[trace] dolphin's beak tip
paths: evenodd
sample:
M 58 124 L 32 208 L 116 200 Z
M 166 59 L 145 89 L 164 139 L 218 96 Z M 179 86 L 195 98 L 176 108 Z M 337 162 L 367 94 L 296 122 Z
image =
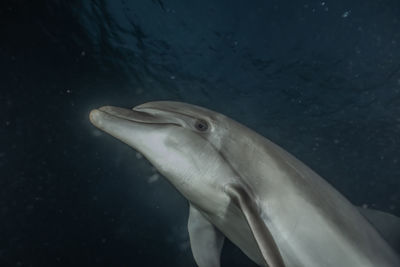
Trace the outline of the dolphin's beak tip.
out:
M 92 124 L 96 125 L 98 121 L 100 113 L 101 113 L 98 109 L 94 109 L 90 111 L 89 118 Z

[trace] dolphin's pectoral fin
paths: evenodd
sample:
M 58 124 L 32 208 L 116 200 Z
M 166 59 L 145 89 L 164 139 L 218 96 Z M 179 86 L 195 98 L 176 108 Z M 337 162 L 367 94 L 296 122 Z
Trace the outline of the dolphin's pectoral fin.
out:
M 189 234 L 191 247 L 194 258 L 196 262 L 199 267 L 220 267 L 220 256 L 223 245 L 224 239 L 224 235 L 211 223 L 194 207 L 190 204 L 188 227 Z
M 281 255 L 274 239 L 271 233 L 260 216 L 257 210 L 257 205 L 246 190 L 242 186 L 235 184 L 230 184 L 225 187 L 226 192 L 233 202 L 236 205 L 240 208 L 243 214 L 246 219 L 249 226 L 256 241 L 261 253 L 265 261 L 266 266 L 273 267 L 283 267 L 285 266 Z
M 371 209 L 361 208 L 363 207 L 358 207 L 361 214 L 371 223 L 394 250 L 400 253 L 400 218 L 394 215 L 380 211 Z

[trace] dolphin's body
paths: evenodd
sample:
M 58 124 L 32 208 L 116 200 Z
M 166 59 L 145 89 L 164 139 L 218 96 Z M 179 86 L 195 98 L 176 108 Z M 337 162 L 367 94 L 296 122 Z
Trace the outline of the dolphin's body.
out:
M 272 142 L 244 126 L 221 114 L 197 106 L 177 102 L 161 101 L 143 104 L 131 110 L 108 106 L 93 110 L 90 114 L 91 121 L 95 126 L 117 138 L 142 153 L 177 189 L 190 203 L 188 228 L 192 251 L 196 262 L 201 267 L 220 266 L 220 254 L 225 236 L 241 249 L 248 257 L 261 266 L 348 267 L 399 267 L 400 263 L 398 255 L 351 203 L 313 171 L 293 156 Z

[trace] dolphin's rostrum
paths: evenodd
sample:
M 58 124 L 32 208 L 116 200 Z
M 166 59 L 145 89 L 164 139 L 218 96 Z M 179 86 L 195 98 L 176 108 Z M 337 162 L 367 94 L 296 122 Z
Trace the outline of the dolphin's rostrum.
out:
M 223 115 L 204 108 L 184 103 L 167 101 L 158 101 L 139 105 L 132 110 L 108 106 L 91 111 L 90 120 L 97 127 L 129 145 L 145 156 L 177 189 L 190 203 L 188 228 L 191 246 L 196 263 L 201 267 L 209 267 L 220 266 L 220 254 L 225 236 L 243 251 L 248 257 L 261 266 L 280 267 L 284 266 L 325 267 L 341 266 L 345 267 L 400 266 L 399 256 L 372 225 L 374 219 L 368 220 L 346 199 L 324 180 L 296 158 L 272 142 L 246 127 Z M 393 222 L 398 219 L 392 216 Z

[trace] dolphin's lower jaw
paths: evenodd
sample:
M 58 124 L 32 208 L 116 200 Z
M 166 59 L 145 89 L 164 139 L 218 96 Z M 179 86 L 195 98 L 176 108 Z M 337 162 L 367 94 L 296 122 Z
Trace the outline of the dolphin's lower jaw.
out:
M 146 139 L 149 139 L 150 132 L 151 133 L 157 134 L 157 129 L 160 125 L 167 126 L 172 123 L 161 117 L 151 115 L 145 112 L 138 111 L 109 106 L 105 106 L 98 109 L 95 109 L 91 111 L 89 116 L 91 123 L 101 130 L 109 134 L 142 153 L 146 154 Z M 154 139 L 160 141 L 155 135 Z

